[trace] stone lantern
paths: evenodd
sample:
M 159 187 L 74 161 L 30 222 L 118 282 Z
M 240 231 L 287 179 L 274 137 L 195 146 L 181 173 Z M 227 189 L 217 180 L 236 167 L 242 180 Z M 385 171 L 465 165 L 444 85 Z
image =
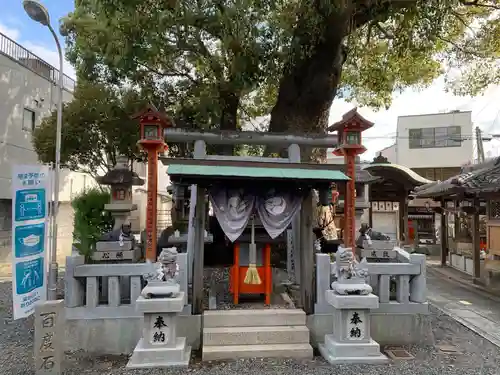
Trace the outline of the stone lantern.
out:
M 97 178 L 98 183 L 102 185 L 108 185 L 111 189 L 111 202 L 105 205 L 105 210 L 111 213 L 115 220 L 113 231 L 119 230 L 126 221 L 130 215 L 130 212 L 137 209 L 137 205 L 132 203 L 132 186 L 139 186 L 144 184 L 144 181 L 134 172 L 130 170 L 127 157 L 119 156 L 115 168 L 109 171 L 103 176 Z
M 132 234 L 131 225 L 128 219 L 131 212 L 137 209 L 137 205 L 132 203 L 132 186 L 140 186 L 145 182 L 136 173 L 130 170 L 127 157 L 120 156 L 115 167 L 103 176 L 97 178 L 98 183 L 104 185 L 109 185 L 111 189 L 111 202 L 105 205 L 104 209 L 112 214 L 115 220 L 113 230 L 102 236 L 100 240 L 96 243 L 96 250 L 92 255 L 92 259 L 97 262 L 136 261 L 141 257 L 141 249 L 137 244 Z

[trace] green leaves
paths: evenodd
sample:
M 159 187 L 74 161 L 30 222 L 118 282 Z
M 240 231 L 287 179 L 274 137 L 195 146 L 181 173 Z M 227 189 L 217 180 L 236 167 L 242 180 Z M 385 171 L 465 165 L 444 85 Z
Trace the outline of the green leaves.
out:
M 361 1 L 273 0 L 99 0 L 79 0 L 73 13 L 65 19 L 64 26 L 68 32 L 68 58 L 76 65 L 79 77 L 94 82 L 116 85 L 126 82 L 150 97 L 160 98 L 163 105 L 177 114 L 190 126 L 201 128 L 219 127 L 238 128 L 246 117 L 268 115 L 276 106 L 278 94 L 287 97 L 282 108 L 273 111 L 274 123 L 281 123 L 279 130 L 295 129 L 314 130 L 324 125 L 319 123 L 337 93 L 348 100 L 377 108 L 390 106 L 394 92 L 410 86 L 420 88 L 427 86 L 444 73 L 450 90 L 460 94 L 477 94 L 492 83 L 500 83 L 498 60 L 500 56 L 500 19 L 497 0 L 466 1 L 462 0 L 374 0 Z M 227 94 L 238 99 L 238 108 L 232 107 L 228 115 Z M 339 81 L 339 66 L 345 49 L 346 56 Z M 297 114 L 288 110 L 295 107 Z M 314 113 L 305 114 L 305 108 Z
M 147 102 L 139 96 L 139 93 L 131 89 L 127 90 L 120 90 L 101 84 L 88 84 L 80 82 L 74 94 L 74 100 L 63 107 L 61 163 L 73 170 L 79 170 L 87 172 L 94 176 L 100 171 L 106 171 L 110 164 L 115 165 L 117 156 L 121 154 L 127 156 L 132 160 L 140 158 L 141 154 L 136 145 L 139 138 L 139 125 L 136 120 L 132 120 L 131 116 L 143 109 Z M 50 116 L 44 119 L 39 127 L 33 132 L 33 144 L 40 161 L 47 163 L 53 162 L 55 157 L 56 112 L 54 111 Z
M 104 206 L 110 202 L 110 194 L 108 190 L 91 189 L 82 193 L 72 200 L 72 206 L 74 210 L 74 222 L 73 237 L 76 242 L 75 245 L 78 249 L 80 254 L 85 256 L 88 260 L 95 250 L 95 245 L 102 235 L 112 230 L 113 226 L 114 220 L 110 213 L 104 210 Z

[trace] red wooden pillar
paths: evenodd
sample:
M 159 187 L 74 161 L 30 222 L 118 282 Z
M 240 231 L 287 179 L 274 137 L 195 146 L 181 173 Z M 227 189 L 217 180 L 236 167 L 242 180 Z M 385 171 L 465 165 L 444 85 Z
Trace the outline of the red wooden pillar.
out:
M 356 156 L 366 151 L 366 149 L 362 144 L 362 132 L 372 127 L 373 123 L 365 119 L 357 111 L 357 107 L 344 114 L 340 121 L 327 128 L 329 132 L 337 131 L 338 135 L 338 143 L 332 154 L 339 156 L 344 156 L 346 167 L 346 174 L 350 179 L 347 183 L 344 201 L 344 243 L 346 247 L 355 248 L 355 233 L 356 229 L 355 218 L 355 205 L 356 201 L 355 184 L 355 162 Z
M 272 273 L 271 262 L 271 248 L 270 244 L 266 244 L 264 249 L 264 263 L 265 281 L 264 279 L 265 285 L 265 304 L 269 305 L 271 304 L 272 286 L 272 276 L 271 271 Z
M 157 192 L 158 168 L 158 158 L 157 156 L 158 150 L 149 148 L 148 151 L 148 170 L 147 193 L 146 222 L 146 259 L 153 261 L 156 261 L 157 251 Z
M 139 120 L 140 128 L 140 139 L 138 143 L 142 149 L 146 151 L 148 155 L 147 207 L 146 216 L 146 259 L 151 260 L 152 262 L 156 261 L 157 223 L 157 193 L 158 171 L 158 153 L 166 148 L 163 134 L 165 128 L 173 126 L 173 121 L 164 114 L 159 112 L 154 106 L 148 105 L 145 110 L 131 117 Z
M 346 175 L 351 179 L 347 183 L 344 204 L 345 227 L 344 236 L 345 236 L 344 240 L 345 246 L 353 248 L 355 247 L 355 233 L 356 229 L 355 220 L 355 204 L 356 200 L 355 185 L 355 154 L 348 152 L 351 150 L 345 150 Z

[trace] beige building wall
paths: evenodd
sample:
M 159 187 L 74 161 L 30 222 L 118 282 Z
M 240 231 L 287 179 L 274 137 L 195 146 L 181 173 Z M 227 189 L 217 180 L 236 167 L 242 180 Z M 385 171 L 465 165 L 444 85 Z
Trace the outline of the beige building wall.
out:
M 0 33 L 0 199 L 11 199 L 11 182 L 12 164 L 35 164 L 39 162 L 32 144 L 32 135 L 33 127 L 39 126 L 43 118 L 48 115 L 56 108 L 59 97 L 59 91 L 55 83 L 58 74 L 57 70 L 10 39 Z M 60 180 L 60 201 L 70 201 L 72 196 L 93 184 L 92 178 L 82 174 L 66 170 L 62 172 Z M 64 81 L 63 102 L 73 100 L 74 81 L 65 76 Z

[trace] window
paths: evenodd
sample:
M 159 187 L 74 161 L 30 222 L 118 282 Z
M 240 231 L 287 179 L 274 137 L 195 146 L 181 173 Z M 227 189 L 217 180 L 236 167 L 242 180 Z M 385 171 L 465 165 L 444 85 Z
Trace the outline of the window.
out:
M 158 139 L 158 127 L 155 125 L 145 125 L 144 128 L 144 138 L 149 140 L 154 139 Z
M 434 147 L 435 141 L 435 129 L 433 128 L 426 128 L 422 129 L 422 137 L 420 141 L 421 148 L 427 148 Z
M 32 110 L 25 108 L 23 112 L 23 127 L 22 125 L 23 130 L 33 132 L 35 128 L 36 118 L 36 113 Z
M 420 148 L 420 141 L 422 138 L 422 129 L 409 129 L 409 148 L 411 149 Z
M 451 126 L 447 128 L 448 130 L 448 134 L 449 138 L 447 140 L 447 147 L 460 147 L 461 145 L 461 128 L 458 126 Z
M 346 143 L 349 145 L 356 145 L 360 144 L 360 132 L 356 131 L 348 131 L 346 134 Z
M 447 127 L 423 128 L 413 129 L 409 129 L 409 149 L 430 148 L 457 147 L 460 147 L 462 142 L 461 135 L 461 128 L 458 126 L 451 126 Z

